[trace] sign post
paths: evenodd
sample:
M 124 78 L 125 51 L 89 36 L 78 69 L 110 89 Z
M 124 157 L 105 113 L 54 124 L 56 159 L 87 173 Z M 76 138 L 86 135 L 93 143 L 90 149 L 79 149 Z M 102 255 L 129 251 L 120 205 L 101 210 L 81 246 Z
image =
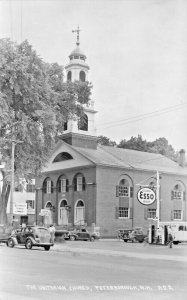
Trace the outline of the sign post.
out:
M 160 198 L 159 194 L 159 190 L 160 186 L 159 181 L 159 173 L 157 170 L 157 178 L 156 176 L 157 180 L 156 191 L 157 207 L 156 211 L 157 225 L 157 229 L 159 229 L 159 224 L 160 226 L 159 222 L 160 214 L 160 203 L 159 196 Z

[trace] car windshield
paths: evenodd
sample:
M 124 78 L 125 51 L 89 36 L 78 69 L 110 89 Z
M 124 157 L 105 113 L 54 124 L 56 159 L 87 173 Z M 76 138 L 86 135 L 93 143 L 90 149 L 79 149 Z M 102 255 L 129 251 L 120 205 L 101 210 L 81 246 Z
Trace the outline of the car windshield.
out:
M 48 229 L 42 228 L 38 228 L 37 227 L 36 232 L 39 236 L 49 236 L 50 235 Z

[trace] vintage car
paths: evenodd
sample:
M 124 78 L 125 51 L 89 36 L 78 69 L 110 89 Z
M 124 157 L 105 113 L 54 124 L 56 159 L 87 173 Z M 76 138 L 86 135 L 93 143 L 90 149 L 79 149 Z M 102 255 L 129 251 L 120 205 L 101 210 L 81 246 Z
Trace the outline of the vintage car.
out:
M 0 225 L 0 243 L 7 243 L 8 239 L 10 236 L 13 229 L 12 227 L 8 227 L 4 225 Z
M 76 240 L 81 240 L 88 241 L 86 240 L 94 241 L 95 239 L 99 239 L 100 237 L 99 233 L 94 232 L 92 233 L 88 232 L 85 228 L 80 228 L 82 229 L 76 229 L 72 231 L 69 232 L 69 240 L 73 241 Z
M 47 252 L 50 248 L 50 247 L 54 245 L 51 241 L 51 236 L 49 231 L 47 228 L 38 226 L 27 226 L 24 228 L 15 230 L 8 239 L 7 242 L 7 246 L 11 247 L 11 248 L 15 246 L 16 245 L 25 245 L 26 249 L 32 249 L 33 246 L 39 247 L 43 247 Z
M 123 241 L 126 242 L 130 241 L 133 242 L 137 242 L 142 243 L 146 237 L 146 236 L 143 232 L 142 228 L 138 227 L 132 230 L 124 230 L 122 236 L 121 234 L 121 239 L 125 240 Z

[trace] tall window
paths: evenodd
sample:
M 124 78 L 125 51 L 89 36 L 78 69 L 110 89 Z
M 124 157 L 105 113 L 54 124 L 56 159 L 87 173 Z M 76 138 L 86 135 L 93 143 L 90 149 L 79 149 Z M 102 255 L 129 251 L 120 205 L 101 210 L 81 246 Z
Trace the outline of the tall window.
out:
M 86 76 L 84 71 L 80 71 L 80 76 L 79 74 L 80 81 L 85 82 Z
M 51 179 L 50 178 L 46 178 L 44 181 L 43 185 L 43 189 L 44 193 L 50 194 L 53 193 L 53 183 Z
M 58 181 L 57 185 L 58 187 L 58 192 L 60 193 L 64 193 L 69 191 L 69 180 L 64 176 L 63 176 L 59 178 Z
M 132 205 L 130 201 L 130 200 L 133 196 L 133 188 L 134 187 L 130 186 L 130 180 L 129 182 L 128 178 L 122 178 L 119 183 L 120 184 L 116 186 L 116 197 L 118 197 L 118 205 L 116 208 L 116 214 L 117 218 L 131 218 L 132 216 Z M 124 177 L 127 177 L 125 174 Z
M 80 191 L 78 192 L 83 191 L 84 191 L 86 187 L 85 177 L 81 174 L 77 174 L 74 178 L 73 182 L 74 190 L 75 191 Z
M 72 74 L 70 70 L 67 75 L 67 81 L 71 81 L 72 79 Z
M 178 184 L 177 183 L 174 187 L 174 189 L 172 191 L 172 200 L 183 200 L 183 190 L 182 185 Z
M 80 118 L 78 122 L 78 128 L 79 130 L 88 131 L 88 116 L 85 114 L 83 114 Z

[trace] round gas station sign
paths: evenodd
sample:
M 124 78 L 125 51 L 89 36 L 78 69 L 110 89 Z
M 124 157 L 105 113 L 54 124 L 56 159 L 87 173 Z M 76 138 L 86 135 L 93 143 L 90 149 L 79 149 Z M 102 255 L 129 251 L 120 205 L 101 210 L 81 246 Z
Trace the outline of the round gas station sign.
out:
M 155 193 L 152 189 L 148 188 L 142 188 L 138 191 L 137 196 L 137 197 L 140 203 L 144 205 L 149 205 L 153 203 L 155 201 L 156 197 Z

